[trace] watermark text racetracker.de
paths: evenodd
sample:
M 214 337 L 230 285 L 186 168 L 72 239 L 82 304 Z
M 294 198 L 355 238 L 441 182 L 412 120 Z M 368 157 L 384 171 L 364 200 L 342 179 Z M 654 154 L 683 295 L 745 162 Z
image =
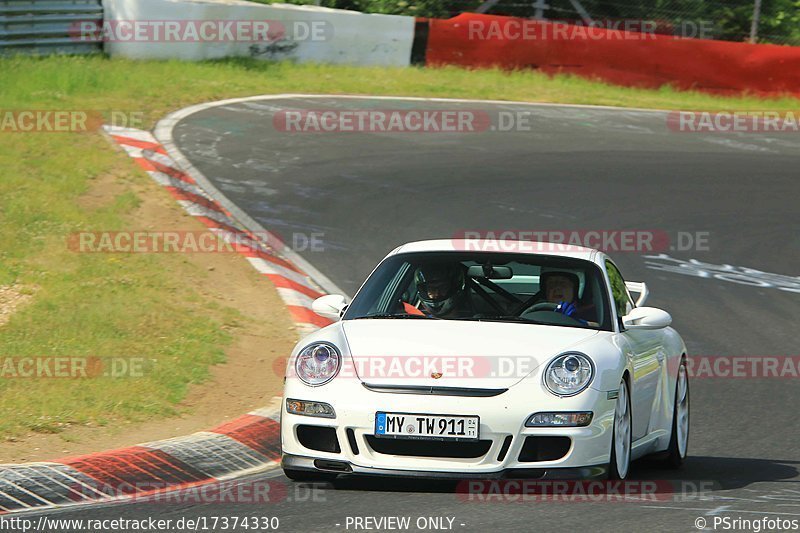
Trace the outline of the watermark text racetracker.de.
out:
M 376 355 L 372 356 L 362 355 L 354 355 L 343 359 L 341 368 L 336 379 L 371 379 L 375 380 L 386 379 L 413 380 L 434 378 L 457 379 L 501 379 L 506 378 L 521 379 L 531 374 L 542 362 L 530 356 L 501 356 L 497 357 L 478 355 Z M 286 366 L 287 358 L 279 358 L 272 364 L 276 375 L 297 378 L 297 371 L 293 366 Z
M 461 502 L 475 504 L 596 503 L 645 503 L 699 501 L 712 499 L 711 493 L 719 487 L 719 483 L 708 480 L 570 480 L 501 479 L 497 480 L 466 480 L 459 483 L 456 489 L 456 496 Z
M 106 125 L 123 128 L 143 128 L 145 121 L 145 114 L 141 111 L 117 110 L 62 109 L 0 109 L 0 133 L 81 133 L 97 131 L 101 126 Z
M 87 356 L 8 356 L 0 355 L 0 380 L 9 379 L 71 379 L 112 378 L 134 378 L 143 377 L 153 366 L 154 360 L 142 357 L 109 357 Z
M 178 487 L 165 481 L 112 481 L 106 482 L 82 481 L 71 486 L 70 498 L 74 501 L 95 500 L 99 498 L 117 499 L 122 498 L 139 503 L 182 506 L 189 505 L 235 505 L 242 504 L 265 505 L 284 503 L 288 502 L 293 503 L 312 504 L 325 502 L 327 497 L 324 488 L 313 485 L 287 483 L 279 480 L 270 479 L 246 480 L 248 479 L 211 482 Z
M 746 355 L 734 356 L 712 355 L 692 355 L 687 358 L 687 372 L 690 377 L 696 379 L 800 379 L 800 356 L 772 355 Z
M 75 232 L 67 236 L 67 247 L 70 251 L 78 253 L 120 253 L 124 254 L 143 253 L 245 253 L 255 250 L 281 251 L 287 249 L 297 252 L 325 252 L 325 234 L 321 232 L 295 232 L 285 238 L 272 232 L 248 232 L 244 234 L 231 227 L 231 231 L 217 230 L 184 231 L 180 230 L 87 231 Z
M 745 111 L 723 112 L 697 111 L 672 111 L 667 116 L 667 126 L 672 132 L 683 133 L 800 133 L 800 112 L 786 111 Z
M 334 28 L 331 22 L 322 20 L 294 21 L 285 21 L 262 19 L 243 19 L 239 20 L 221 19 L 147 20 L 142 19 L 114 20 L 109 19 L 103 21 L 87 20 L 77 21 L 71 24 L 69 34 L 73 41 L 82 42 L 94 42 L 98 41 L 121 43 L 131 42 L 154 43 L 265 43 L 287 40 L 309 42 L 327 42 L 334 36 Z
M 687 20 L 674 24 L 645 19 L 596 19 L 588 22 L 507 18 L 488 20 L 469 20 L 466 27 L 468 40 L 538 41 L 646 41 L 667 38 L 712 38 L 716 29 L 713 21 L 707 20 L 691 21 Z
M 273 126 L 277 132 L 292 133 L 466 133 L 504 132 L 527 132 L 533 130 L 533 114 L 529 111 L 490 111 L 475 109 L 430 110 L 432 109 L 354 109 L 281 110 L 273 115 Z
M 520 229 L 479 230 L 469 229 L 457 231 L 453 236 L 454 246 L 469 251 L 521 252 L 533 252 L 550 253 L 569 252 L 576 246 L 597 249 L 606 252 L 621 252 L 648 253 L 668 251 L 710 251 L 710 231 L 680 231 L 674 232 L 658 229 L 586 229 L 564 230 Z

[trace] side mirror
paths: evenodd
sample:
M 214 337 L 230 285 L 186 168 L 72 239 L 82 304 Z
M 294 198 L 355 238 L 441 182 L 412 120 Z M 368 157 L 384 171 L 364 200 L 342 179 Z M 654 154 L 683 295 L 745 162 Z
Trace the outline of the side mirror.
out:
M 670 325 L 672 321 L 671 316 L 667 312 L 657 308 L 649 307 L 638 307 L 622 318 L 623 325 L 628 329 L 659 329 L 664 328 Z
M 345 297 L 341 295 L 326 295 L 316 299 L 312 303 L 312 310 L 320 316 L 334 320 L 339 320 L 342 312 L 347 304 Z

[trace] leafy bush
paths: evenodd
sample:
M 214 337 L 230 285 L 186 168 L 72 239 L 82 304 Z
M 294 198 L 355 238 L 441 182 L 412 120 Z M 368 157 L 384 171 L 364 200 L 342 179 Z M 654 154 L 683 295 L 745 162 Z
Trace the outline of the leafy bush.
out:
M 581 0 L 581 4 L 593 19 L 602 20 L 635 19 L 652 20 L 674 25 L 685 23 L 702 23 L 713 24 L 713 31 L 707 38 L 737 41 L 743 41 L 749 38 L 753 9 L 753 0 Z M 252 0 L 262 3 L 318 4 L 327 7 L 365 12 L 441 18 L 448 18 L 462 12 L 475 11 L 484 0 Z M 800 0 L 763 0 L 758 40 L 765 42 L 800 45 Z M 532 17 L 536 11 L 532 1 L 500 0 L 491 6 L 489 13 L 519 17 Z M 568 21 L 581 20 L 570 0 L 548 0 L 549 7 L 544 13 L 545 18 Z

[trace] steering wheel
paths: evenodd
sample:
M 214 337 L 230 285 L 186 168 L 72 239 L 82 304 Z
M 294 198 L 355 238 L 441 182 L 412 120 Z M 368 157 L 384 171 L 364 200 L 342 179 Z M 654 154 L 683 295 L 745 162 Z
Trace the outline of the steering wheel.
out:
M 560 304 L 548 302 L 539 302 L 523 312 L 519 315 L 524 318 L 535 318 L 527 316 L 537 312 L 548 311 L 558 314 L 554 317 L 548 316 L 546 319 L 547 323 L 551 323 L 551 321 L 555 320 L 555 324 L 578 324 L 589 325 L 595 327 L 599 326 L 599 324 L 595 322 L 590 322 L 571 316 L 565 315 L 556 310 Z
M 532 306 L 532 307 L 525 311 L 525 314 L 537 311 L 554 311 L 558 308 L 559 304 L 550 302 L 541 302 Z

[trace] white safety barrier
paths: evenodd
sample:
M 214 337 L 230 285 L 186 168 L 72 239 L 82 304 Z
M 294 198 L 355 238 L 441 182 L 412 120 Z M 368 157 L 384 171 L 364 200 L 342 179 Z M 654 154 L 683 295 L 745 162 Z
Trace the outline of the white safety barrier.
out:
M 236 0 L 105 0 L 106 19 L 103 28 L 106 39 L 105 50 L 112 56 L 140 59 L 170 59 L 197 60 L 244 56 L 275 60 L 365 65 L 408 66 L 413 42 L 415 18 L 403 16 L 370 14 L 309 6 L 281 4 L 266 5 Z

